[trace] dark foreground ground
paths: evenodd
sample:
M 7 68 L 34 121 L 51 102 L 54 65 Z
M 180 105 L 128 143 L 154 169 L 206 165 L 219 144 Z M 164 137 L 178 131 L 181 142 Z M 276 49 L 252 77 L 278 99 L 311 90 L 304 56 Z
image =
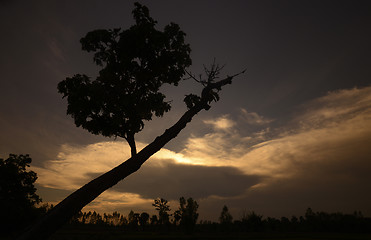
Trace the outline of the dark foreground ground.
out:
M 371 240 L 371 233 L 323 233 L 301 232 L 293 232 L 251 233 L 209 233 L 197 232 L 189 235 L 177 232 L 129 232 L 119 228 L 103 228 L 91 226 L 92 227 L 78 227 L 65 227 L 52 236 L 49 240 L 121 240 L 158 239 L 171 240 L 175 239 L 194 240 L 210 240 L 214 239 L 241 240 L 282 240 L 286 239 L 291 240 L 330 240 L 334 239 L 349 240 Z M 8 238 L 0 235 L 0 240 L 9 240 L 14 238 Z
M 160 232 L 128 232 L 121 229 L 102 229 L 94 228 L 96 229 L 86 228 L 64 228 L 54 235 L 50 240 L 101 240 L 99 239 L 108 240 L 116 240 L 161 239 L 169 240 L 176 239 L 205 240 L 212 239 L 229 239 L 234 240 L 241 239 L 256 240 L 263 239 L 267 240 L 274 239 L 304 240 L 331 239 L 356 240 L 371 240 L 371 234 L 351 233 L 273 233 L 203 233 L 197 232 L 191 235 L 175 232 L 166 233 L 166 232 L 158 233 Z
M 148 233 L 135 233 L 131 234 L 119 233 L 94 234 L 90 233 L 68 233 L 58 234 L 51 238 L 53 240 L 62 240 L 66 239 L 77 240 L 96 240 L 100 239 L 107 240 L 118 240 L 159 239 L 171 240 L 180 239 L 201 240 L 216 239 L 241 240 L 245 239 L 252 240 L 258 240 L 262 239 L 269 240 L 273 239 L 306 240 L 325 240 L 329 239 L 358 240 L 371 240 L 371 235 L 359 234 L 347 234 L 325 233 L 305 233 L 307 234 L 299 233 L 271 233 L 269 234 L 265 233 L 255 234 L 257 233 L 233 234 L 234 233 L 228 234 L 204 234 L 200 233 L 191 235 L 187 235 L 172 233 L 168 234 Z

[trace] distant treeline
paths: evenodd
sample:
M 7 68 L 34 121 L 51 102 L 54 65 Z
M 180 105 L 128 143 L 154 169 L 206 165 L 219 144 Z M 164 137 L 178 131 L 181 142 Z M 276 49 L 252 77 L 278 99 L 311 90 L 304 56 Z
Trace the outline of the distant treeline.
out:
M 218 222 L 206 221 L 202 221 L 196 222 L 198 217 L 197 209 L 199 204 L 191 198 L 186 203 L 185 199 L 181 197 L 179 210 L 171 214 L 166 200 L 162 199 L 155 200 L 158 204 L 153 204 L 159 212 L 159 215 L 150 216 L 147 212 L 137 213 L 132 211 L 126 216 L 116 212 L 102 215 L 96 212 L 80 212 L 70 221 L 69 225 L 85 225 L 108 226 L 118 228 L 127 231 L 185 231 L 189 233 L 194 232 L 288 232 L 328 232 L 371 233 L 371 218 L 364 217 L 361 212 L 355 212 L 352 214 L 315 212 L 309 207 L 303 216 L 287 218 L 287 217 L 276 218 L 268 217 L 264 218 L 253 211 L 243 213 L 241 218 L 237 220 L 233 220 L 233 216 L 229 213 L 227 205 L 223 207 Z
M 117 228 L 124 231 L 146 231 L 150 232 L 161 231 L 182 231 L 187 233 L 198 232 L 214 233 L 223 232 L 346 232 L 371 233 L 371 218 L 364 217 L 361 212 L 355 212 L 351 214 L 335 213 L 315 212 L 308 208 L 303 216 L 290 218 L 282 217 L 280 219 L 268 217 L 266 218 L 252 211 L 243 213 L 241 219 L 234 220 L 227 207 L 223 206 L 218 222 L 204 221 L 198 221 L 198 203 L 191 198 L 186 199 L 182 196 L 179 200 L 179 207 L 172 213 L 167 200 L 160 198 L 154 200 L 153 207 L 159 212 L 152 216 L 145 212 L 139 213 L 132 211 L 126 216 L 116 212 L 102 215 L 96 212 L 79 212 L 69 222 L 69 227 L 79 226 L 84 227 L 90 227 Z M 0 159 L 0 238 L 6 236 L 14 237 L 53 208 L 47 204 L 42 204 L 42 200 L 37 194 L 34 186 L 37 176 L 35 172 L 27 170 L 32 160 L 28 155 L 20 155 L 10 154 L 7 159 Z

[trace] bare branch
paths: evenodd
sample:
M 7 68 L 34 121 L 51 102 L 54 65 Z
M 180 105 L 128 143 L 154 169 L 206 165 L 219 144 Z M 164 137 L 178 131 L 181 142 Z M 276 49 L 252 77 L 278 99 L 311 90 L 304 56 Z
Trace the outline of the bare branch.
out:
M 244 70 L 238 73 L 231 76 L 230 77 L 234 78 L 235 77 L 237 76 L 245 73 L 247 69 L 244 69 Z M 230 76 L 228 76 L 228 77 L 229 77 Z
M 188 72 L 185 68 L 185 71 L 188 75 L 190 77 L 186 78 L 186 80 L 191 79 L 195 80 L 196 82 L 201 83 L 201 81 L 196 78 L 191 72 Z
M 206 81 L 202 80 L 202 74 L 199 75 L 199 79 L 196 78 L 195 75 L 190 72 L 189 73 L 186 69 L 185 71 L 188 75 L 190 77 L 186 78 L 186 80 L 191 79 L 192 79 L 201 84 L 205 87 L 206 87 L 207 83 Z
M 206 73 L 207 77 L 207 83 L 213 82 L 216 79 L 218 79 L 221 71 L 224 67 L 226 65 L 218 66 L 220 65 L 216 63 L 216 59 L 214 58 L 213 62 L 210 67 L 210 69 L 203 65 L 205 73 Z

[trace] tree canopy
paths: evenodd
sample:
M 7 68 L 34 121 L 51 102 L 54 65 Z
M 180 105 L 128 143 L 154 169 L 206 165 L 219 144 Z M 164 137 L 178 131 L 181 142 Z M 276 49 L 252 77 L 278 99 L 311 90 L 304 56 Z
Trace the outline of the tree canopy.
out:
M 4 160 L 0 158 L 0 199 L 2 203 L 10 203 L 16 205 L 20 208 L 24 206 L 26 207 L 33 206 L 41 201 L 40 197 L 36 193 L 36 188 L 34 187 L 34 183 L 37 178 L 37 174 L 32 171 L 27 171 L 26 167 L 30 167 L 32 160 L 28 155 L 20 155 L 10 154 L 8 158 Z M 0 204 L 1 208 L 5 204 Z
M 185 68 L 191 65 L 190 52 L 190 46 L 185 43 L 185 34 L 176 23 L 167 24 L 162 32 L 156 29 L 156 21 L 150 17 L 148 8 L 136 2 L 132 13 L 136 24 L 124 31 L 119 28 L 105 30 L 101 29 L 89 32 L 80 40 L 83 50 L 94 53 L 94 62 L 102 68 L 97 78 L 93 79 L 83 74 L 77 74 L 64 80 L 58 84 L 58 91 L 66 97 L 68 102 L 67 114 L 71 115 L 74 119 L 76 126 L 81 127 L 94 134 L 99 134 L 109 137 L 121 137 L 127 140 L 132 150 L 132 154 L 136 154 L 134 135 L 143 129 L 145 120 L 151 120 L 153 115 L 160 117 L 171 108 L 170 102 L 165 101 L 165 95 L 160 92 L 160 88 L 164 83 L 177 85 L 185 73 Z
M 3 233 L 14 231 L 18 227 L 22 227 L 24 223 L 28 222 L 36 213 L 35 205 L 41 202 L 41 198 L 36 193 L 36 189 L 33 183 L 36 181 L 37 177 L 36 173 L 32 171 L 26 171 L 32 161 L 29 155 L 20 155 L 10 154 L 7 159 L 0 159 L 0 210 L 1 214 L 0 223 L 0 227 Z

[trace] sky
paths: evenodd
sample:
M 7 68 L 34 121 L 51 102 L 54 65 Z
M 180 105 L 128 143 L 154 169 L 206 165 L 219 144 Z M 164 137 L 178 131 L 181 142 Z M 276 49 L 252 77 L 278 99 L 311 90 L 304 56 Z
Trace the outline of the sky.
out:
M 104 193 L 82 210 L 87 211 L 109 212 L 118 211 L 126 215 L 130 211 L 154 213 L 153 199 L 160 197 L 169 200 L 173 211 L 177 210 L 179 197 L 194 198 L 199 204 L 200 219 L 217 221 L 223 206 L 227 205 L 235 219 L 239 219 L 245 211 L 254 211 L 266 217 L 301 216 L 309 206 L 315 211 L 351 213 L 356 210 L 371 217 L 371 192 L 369 188 L 371 181 L 371 47 L 371 1 L 290 1 L 286 0 L 234 1 L 145 0 L 140 2 L 147 6 L 159 29 L 172 22 L 177 23 L 186 34 L 186 42 L 190 44 L 193 64 L 188 71 L 202 74 L 203 64 L 209 65 L 214 59 L 224 67 L 221 77 L 248 70 L 221 91 L 221 101 L 212 104 L 211 110 L 199 113 L 180 134 L 146 162 L 141 169 Z M 93 135 L 75 126 L 72 118 L 66 115 L 67 103 L 57 91 L 57 83 L 80 72 L 95 77 L 99 68 L 94 65 L 91 54 L 82 51 L 79 41 L 87 32 L 97 29 L 118 28 L 127 29 L 134 23 L 131 13 L 135 1 L 54 1 L 41 1 L 1 0 L 0 5 L 0 158 L 6 158 L 10 154 L 30 154 L 33 160 L 30 168 L 38 174 L 36 186 L 44 202 L 55 204 L 95 177 L 116 166 L 130 157 L 129 147 L 123 140 Z M 138 148 L 142 148 L 174 123 L 186 110 L 184 95 L 201 92 L 201 85 L 191 80 L 184 80 L 178 87 L 166 86 L 161 90 L 172 103 L 172 110 L 163 117 L 146 123 L 145 128 L 136 136 Z

